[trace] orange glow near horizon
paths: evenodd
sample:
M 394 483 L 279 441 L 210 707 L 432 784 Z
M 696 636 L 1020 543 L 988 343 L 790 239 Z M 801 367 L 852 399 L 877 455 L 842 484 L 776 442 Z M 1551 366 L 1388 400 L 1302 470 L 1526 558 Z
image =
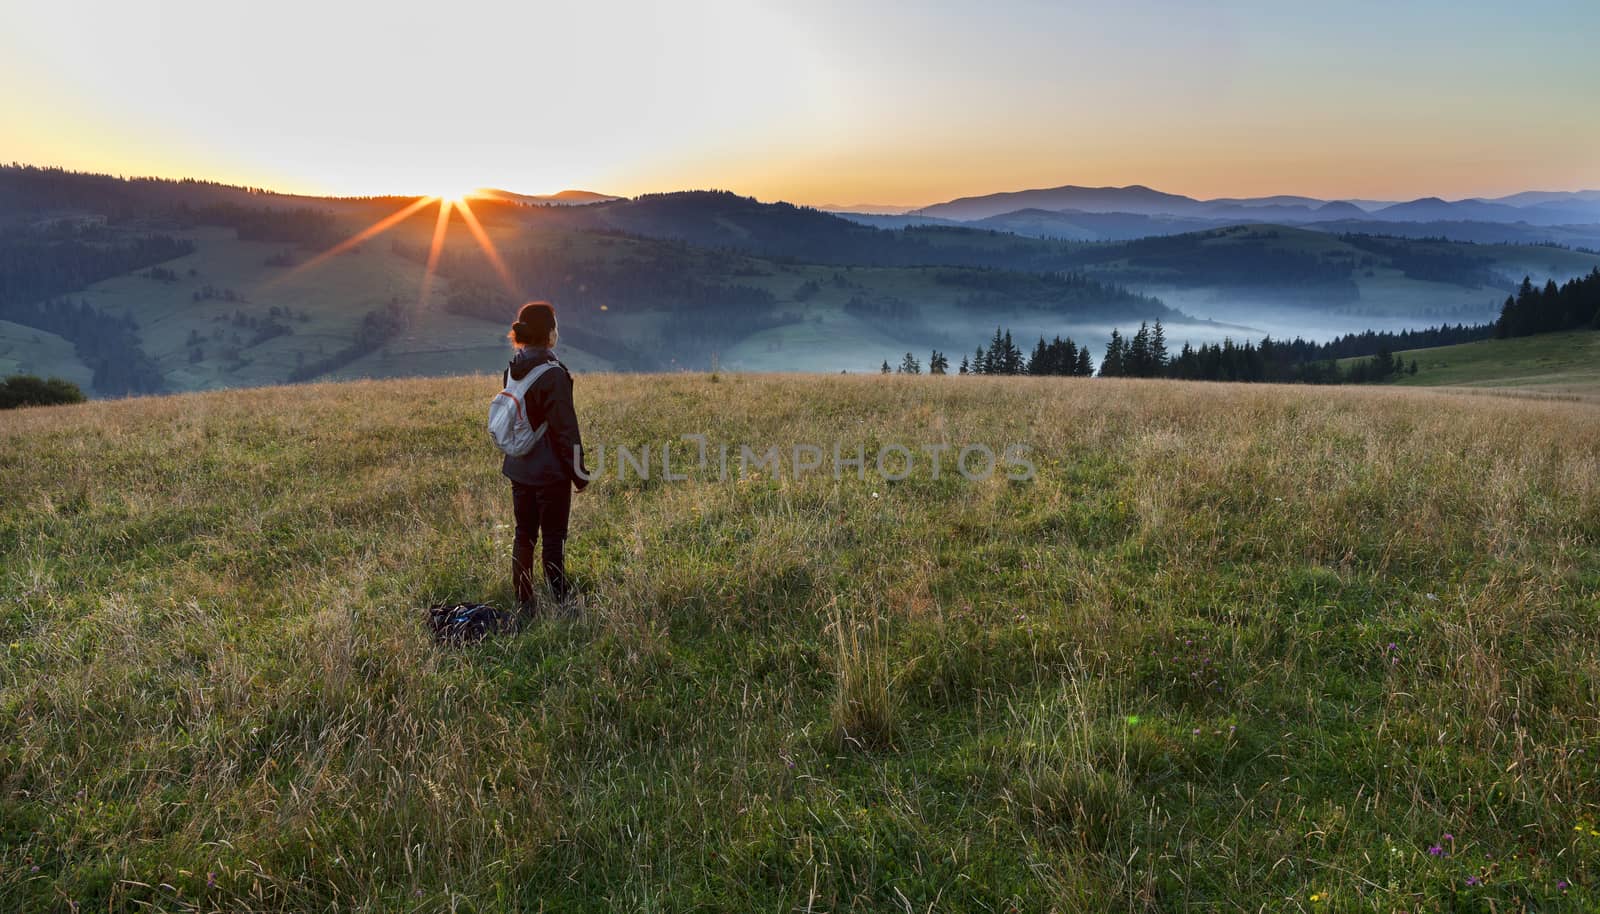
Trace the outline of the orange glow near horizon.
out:
M 433 196 L 438 199 L 452 205 L 459 205 L 470 199 L 482 196 L 482 188 L 462 186 L 451 187 L 447 186 L 438 189 Z
M 944 3 L 905 5 L 718 0 L 597 4 L 467 0 L 374 19 L 368 5 L 289 0 L 269 16 L 250 16 L 231 4 L 180 3 L 158 16 L 142 4 L 10 3 L 0 38 L 0 84 L 27 89 L 0 93 L 4 160 L 99 173 L 202 179 L 313 196 L 475 199 L 475 188 L 499 187 L 522 196 L 571 189 L 626 196 L 708 187 L 794 204 L 924 206 L 964 196 L 1067 185 L 1148 187 L 1203 199 L 1296 193 L 1328 200 L 1495 197 L 1520 191 L 1600 189 L 1600 119 L 1590 115 L 1600 75 L 1590 37 L 1600 32 L 1600 3 L 1551 0 L 1520 2 L 1301 4 L 1251 0 L 1222 3 Z M 565 36 L 539 42 L 538 74 L 583 73 L 581 81 L 536 78 L 525 55 L 494 53 L 483 45 L 487 28 L 495 35 Z M 597 44 L 574 37 L 603 35 L 605 66 L 595 66 Z M 341 87 L 369 86 L 379 73 L 383 90 L 352 95 Z M 399 48 L 419 55 L 397 66 Z

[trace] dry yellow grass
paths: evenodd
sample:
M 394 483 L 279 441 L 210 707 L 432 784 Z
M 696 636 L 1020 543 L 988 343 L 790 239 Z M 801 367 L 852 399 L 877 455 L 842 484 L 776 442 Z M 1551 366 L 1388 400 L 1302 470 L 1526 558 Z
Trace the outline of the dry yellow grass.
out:
M 695 454 L 681 434 L 708 435 L 713 467 L 680 482 L 607 476 L 575 501 L 569 561 L 585 594 L 586 616 L 459 653 L 429 643 L 416 610 L 445 598 L 508 599 L 509 496 L 481 427 L 491 379 L 403 380 L 222 392 L 0 414 L 0 820 L 0 906 L 8 909 L 369 910 L 1177 910 L 1580 910 L 1597 903 L 1600 733 L 1600 407 L 1587 403 L 1364 388 L 1299 388 L 1066 379 L 589 375 L 576 385 L 585 435 L 614 472 L 616 445 L 672 445 L 675 470 Z M 1027 443 L 1039 475 L 1030 482 L 932 477 L 924 456 L 906 481 L 783 474 L 716 480 L 716 448 L 857 447 Z

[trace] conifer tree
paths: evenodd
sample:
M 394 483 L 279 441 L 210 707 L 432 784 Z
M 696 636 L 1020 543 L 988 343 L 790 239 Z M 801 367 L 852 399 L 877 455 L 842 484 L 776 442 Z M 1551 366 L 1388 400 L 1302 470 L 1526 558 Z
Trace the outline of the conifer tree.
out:
M 1053 373 L 1048 370 L 1046 347 L 1046 343 L 1041 335 L 1034 350 L 1027 363 L 1027 373 L 1031 375 L 1041 375 Z
M 986 355 L 983 373 L 988 374 L 1002 374 L 1006 355 L 1004 348 L 1004 339 L 1001 333 L 1001 328 L 997 326 Z
M 1152 360 L 1149 328 L 1145 322 L 1141 322 L 1139 329 L 1128 344 L 1124 361 L 1125 374 L 1134 377 L 1148 377 L 1152 375 Z
M 1119 330 L 1113 329 L 1105 354 L 1101 362 L 1099 373 L 1103 377 L 1118 377 L 1125 375 L 1124 352 L 1125 345 Z

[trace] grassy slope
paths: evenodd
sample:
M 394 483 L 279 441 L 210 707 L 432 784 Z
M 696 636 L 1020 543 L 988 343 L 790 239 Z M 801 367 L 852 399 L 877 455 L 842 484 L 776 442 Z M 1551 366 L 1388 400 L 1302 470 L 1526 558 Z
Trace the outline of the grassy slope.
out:
M 161 365 L 172 388 L 186 390 L 283 383 L 303 358 L 310 363 L 350 346 L 363 315 L 396 299 L 412 312 L 411 327 L 391 343 L 331 374 L 334 378 L 450 375 L 500 364 L 506 359 L 505 325 L 447 313 L 448 280 L 436 279 L 425 302 L 420 297 L 423 267 L 392 253 L 389 240 L 397 238 L 413 244 L 426 243 L 432 220 L 425 229 L 409 224 L 330 261 L 301 270 L 266 265 L 265 259 L 288 250 L 304 261 L 309 255 L 289 245 L 236 240 L 232 229 L 203 228 L 179 234 L 195 242 L 196 252 L 163 265 L 180 276 L 176 283 L 158 282 L 134 273 L 97 283 L 69 298 L 87 300 L 115 314 L 130 313 L 138 320 L 145 351 Z M 251 346 L 251 330 L 234 327 L 228 320 L 239 311 L 264 319 L 274 305 L 309 314 L 310 321 L 288 320 L 293 333 Z M 564 358 L 581 370 L 604 370 L 610 363 L 568 346 Z M 235 291 L 245 301 L 193 300 L 194 293 L 207 286 Z M 471 245 L 463 228 L 453 224 L 450 248 L 459 251 Z M 190 332 L 201 333 L 203 360 L 190 362 Z M 224 350 L 235 344 L 241 349 L 239 360 L 224 357 Z
M 44 377 L 60 377 L 76 384 L 86 392 L 90 391 L 93 372 L 77 355 L 73 344 L 56 334 L 7 321 L 0 321 L 0 377 L 16 374 L 32 374 Z
M 1600 900 L 1600 713 L 1600 416 L 1591 405 L 1366 388 L 1310 389 L 1091 380 L 583 376 L 576 390 L 590 446 L 674 441 L 686 431 L 737 444 L 1032 443 L 1040 474 L 1032 484 L 915 475 L 906 481 L 605 479 L 576 500 L 569 560 L 587 594 L 587 615 L 463 652 L 435 650 L 420 627 L 417 608 L 441 599 L 507 599 L 508 493 L 480 427 L 487 377 L 282 388 L 19 411 L 0 429 L 0 824 L 0 909 L 171 910 L 1411 910 L 1591 910 Z
M 1450 386 L 1527 389 L 1543 393 L 1600 397 L 1600 334 L 1589 330 L 1565 333 L 1546 334 L 1507 340 L 1488 340 L 1456 345 L 1406 351 L 1398 354 L 1407 364 L 1417 361 L 1419 373 L 1399 379 L 1396 383 L 1408 386 Z M 1340 362 L 1345 365 L 1357 360 L 1345 359 Z
M 131 275 L 109 279 L 73 296 L 139 319 L 146 350 L 161 364 L 173 390 L 189 390 L 280 383 L 301 363 L 318 361 L 350 344 L 362 315 L 395 299 L 410 307 L 419 301 L 422 266 L 392 253 L 390 240 L 425 246 L 435 226 L 432 211 L 424 211 L 353 253 L 296 274 L 263 262 L 292 246 L 238 241 L 231 230 L 208 228 L 182 233 L 199 245 L 196 253 L 164 265 L 180 274 L 176 284 Z M 883 358 L 895 362 L 909 348 L 925 361 L 931 347 L 959 355 L 987 340 L 997 324 L 1006 324 L 1023 342 L 1059 334 L 1091 342 L 1098 351 L 1114 322 L 1129 330 L 1141 317 L 1132 313 L 1122 322 L 1027 307 L 974 309 L 963 302 L 972 291 L 935 282 L 944 268 L 875 269 L 785 265 L 749 256 L 738 260 L 745 273 L 731 274 L 702 257 L 703 279 L 763 287 L 778 297 L 777 311 L 797 313 L 803 319 L 726 343 L 718 352 L 720 365 L 742 370 L 872 371 Z M 1358 270 L 1359 301 L 1305 307 L 1296 289 L 1241 291 L 1143 282 L 1139 287 L 1190 315 L 1251 327 L 1173 326 L 1174 338 L 1202 342 L 1233 336 L 1305 334 L 1317 338 L 1369 328 L 1388 329 L 1447 321 L 1490 319 L 1496 313 L 1505 291 L 1417 281 L 1380 265 L 1369 278 Z M 475 371 L 502 360 L 501 325 L 444 312 L 449 284 L 440 279 L 404 337 L 330 375 L 338 379 Z M 508 256 L 525 248 L 558 247 L 586 258 L 697 257 L 691 250 L 646 239 L 605 237 L 543 226 L 535 213 L 484 208 L 487 229 Z M 1495 269 L 1512 282 L 1524 275 L 1564 279 L 1600 265 L 1600 256 L 1543 247 L 1483 245 L 1470 250 L 1495 259 Z M 1360 263 L 1365 254 L 1334 236 L 1294 228 L 1254 226 L 1238 234 L 1192 236 L 1193 244 L 1216 250 L 1248 243 L 1252 231 L 1274 231 L 1273 246 Z M 661 345 L 663 313 L 630 314 L 629 302 L 615 302 L 609 326 L 589 314 L 591 328 L 636 349 L 653 352 Z M 249 347 L 250 332 L 226 323 L 238 309 L 262 318 L 273 304 L 309 313 L 309 322 L 292 322 L 295 333 Z M 919 308 L 919 321 L 872 322 L 844 313 L 843 304 L 854 296 L 899 298 Z M 932 233 L 930 243 L 1073 251 L 1083 247 L 999 233 Z M 336 208 L 341 233 L 354 233 L 388 210 L 344 205 Z M 1115 282 L 1133 276 L 1126 261 L 1112 259 L 1080 267 Z M 233 290 L 249 299 L 247 304 L 191 299 L 205 284 Z M 605 359 L 567 347 L 570 362 L 582 371 L 613 368 Z M 451 223 L 448 250 L 458 255 L 474 249 L 459 217 Z M 73 358 L 38 360 L 45 373 L 71 373 Z M 821 291 L 804 303 L 792 298 L 805 281 L 816 281 Z M 206 337 L 201 361 L 191 363 L 190 332 Z M 240 359 L 228 358 L 235 331 L 240 335 Z M 1106 246 L 1108 258 L 1121 247 Z

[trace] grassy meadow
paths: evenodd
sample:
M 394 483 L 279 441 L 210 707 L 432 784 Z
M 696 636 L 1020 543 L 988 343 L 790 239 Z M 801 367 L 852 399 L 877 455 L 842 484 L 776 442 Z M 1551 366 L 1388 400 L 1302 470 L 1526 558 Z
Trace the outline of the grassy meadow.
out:
M 509 600 L 510 499 L 481 418 L 496 381 L 485 376 L 264 388 L 11 412 L 0 425 L 0 911 L 86 911 L 1591 911 L 1600 906 L 1600 418 L 1594 404 L 1384 388 L 1315 388 L 1068 379 L 581 375 L 575 388 L 587 442 L 606 445 L 607 475 L 575 499 L 568 563 L 584 593 L 585 613 L 465 650 L 438 649 L 423 629 L 421 608 L 445 600 Z M 921 453 L 909 479 L 775 473 L 716 479 L 717 445 L 855 447 L 1029 444 L 1036 479 L 968 481 Z M 658 449 L 671 441 L 675 473 L 695 456 L 686 432 L 709 436 L 712 468 L 664 482 Z M 615 446 L 656 448 L 653 478 L 616 475 Z
M 1574 331 L 1508 339 L 1497 339 L 1397 353 L 1408 364 L 1417 361 L 1419 373 L 1395 379 L 1397 384 L 1413 386 L 1454 386 L 1516 389 L 1539 394 L 1600 398 L 1600 333 L 1592 331 Z

